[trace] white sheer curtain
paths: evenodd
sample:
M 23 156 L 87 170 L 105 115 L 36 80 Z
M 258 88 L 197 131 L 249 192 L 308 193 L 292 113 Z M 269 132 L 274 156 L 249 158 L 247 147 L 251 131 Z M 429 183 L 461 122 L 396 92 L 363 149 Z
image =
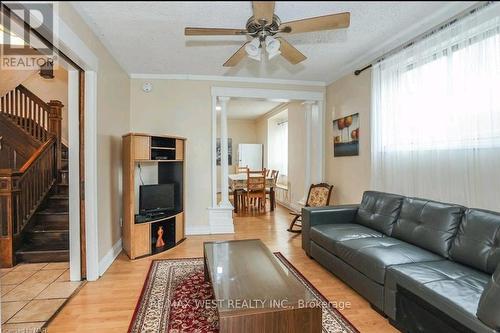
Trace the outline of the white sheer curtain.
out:
M 375 65 L 372 74 L 372 187 L 380 190 L 427 198 L 500 211 L 500 24 L 499 5 L 493 4 Z
M 280 180 L 286 179 L 286 177 L 288 174 L 288 121 L 274 121 L 269 124 L 268 139 L 268 168 L 274 170 L 279 170 Z

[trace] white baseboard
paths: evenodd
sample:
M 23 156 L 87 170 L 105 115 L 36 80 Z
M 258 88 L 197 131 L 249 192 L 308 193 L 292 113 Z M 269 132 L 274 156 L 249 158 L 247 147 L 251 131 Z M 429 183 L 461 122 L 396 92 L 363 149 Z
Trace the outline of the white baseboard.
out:
M 286 208 L 292 211 L 295 211 L 300 212 L 302 208 L 304 205 L 299 202 L 295 203 L 288 202 L 284 201 L 277 200 L 277 203 Z
M 120 238 L 113 246 L 108 252 L 99 262 L 99 276 L 102 276 L 111 265 L 119 254 L 121 253 L 122 249 L 122 239 Z
M 208 225 L 206 226 L 186 226 L 186 235 L 207 235 L 211 233 L 210 231 L 210 227 Z

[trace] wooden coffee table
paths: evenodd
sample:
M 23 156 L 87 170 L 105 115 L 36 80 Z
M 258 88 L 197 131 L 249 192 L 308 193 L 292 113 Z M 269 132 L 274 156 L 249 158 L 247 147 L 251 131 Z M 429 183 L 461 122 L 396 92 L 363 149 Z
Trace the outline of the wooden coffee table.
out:
M 283 265 L 261 241 L 254 240 L 242 240 L 204 243 L 205 278 L 211 281 L 219 316 L 220 333 L 235 332 L 298 333 L 319 333 L 322 329 L 322 317 L 321 308 L 310 291 L 299 281 L 287 267 Z

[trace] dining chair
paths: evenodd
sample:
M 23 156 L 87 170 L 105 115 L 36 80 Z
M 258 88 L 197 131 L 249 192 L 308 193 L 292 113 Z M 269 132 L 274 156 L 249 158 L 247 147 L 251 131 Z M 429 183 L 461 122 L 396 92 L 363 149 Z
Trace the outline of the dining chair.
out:
M 242 167 L 238 166 L 236 170 L 236 173 L 247 173 L 248 168 L 249 170 L 248 166 Z
M 244 194 L 246 191 L 246 189 L 237 189 L 236 192 L 235 200 L 238 200 L 238 206 L 240 207 L 244 206 Z M 237 174 L 246 174 L 249 168 L 246 166 L 243 167 L 237 166 L 236 171 Z
M 276 185 L 278 180 L 279 170 L 272 170 L 270 174 L 271 174 L 271 178 L 273 179 L 273 183 L 275 187 Z M 266 196 L 269 196 L 269 199 L 272 205 L 271 196 L 271 189 L 270 187 L 266 187 Z M 277 206 L 276 205 L 276 199 L 274 202 L 274 206 Z M 269 177 L 268 175 L 267 177 Z M 272 207 L 274 208 L 276 207 Z
M 321 207 L 328 206 L 330 202 L 330 199 L 333 188 L 333 186 L 325 183 L 318 184 L 312 184 L 309 190 L 306 202 L 305 207 Z M 294 217 L 287 231 L 296 233 L 300 233 L 301 229 L 294 229 L 294 227 L 299 227 L 301 228 L 302 216 L 301 212 L 290 212 Z
M 247 170 L 247 183 L 246 192 L 244 193 L 246 204 L 246 208 L 249 209 L 251 205 L 257 205 L 257 209 L 265 208 L 266 198 L 266 187 L 265 189 L 266 181 L 266 169 L 258 171 L 253 171 Z

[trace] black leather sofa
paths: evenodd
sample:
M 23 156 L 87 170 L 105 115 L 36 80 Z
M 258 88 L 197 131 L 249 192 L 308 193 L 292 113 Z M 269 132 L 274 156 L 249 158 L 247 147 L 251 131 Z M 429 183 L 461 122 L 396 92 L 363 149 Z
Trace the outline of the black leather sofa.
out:
M 306 253 L 348 284 L 370 302 L 374 308 L 386 315 L 392 323 L 402 331 L 421 332 L 498 332 L 500 326 L 500 213 L 476 209 L 470 209 L 457 205 L 373 191 L 366 191 L 360 205 L 333 206 L 320 208 L 303 208 L 302 246 Z

